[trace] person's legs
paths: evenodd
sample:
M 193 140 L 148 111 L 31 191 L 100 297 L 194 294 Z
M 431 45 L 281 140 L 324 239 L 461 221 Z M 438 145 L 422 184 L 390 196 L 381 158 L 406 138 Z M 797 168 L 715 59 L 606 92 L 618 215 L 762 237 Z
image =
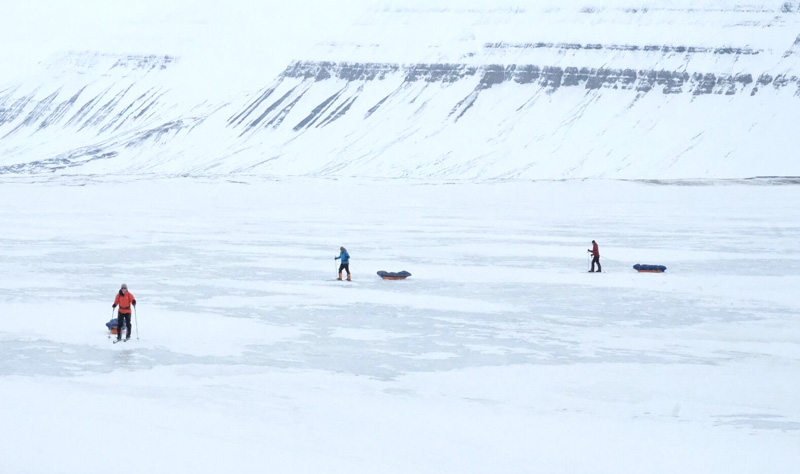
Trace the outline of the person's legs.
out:
M 592 260 L 591 269 L 592 272 L 596 271 L 594 269 L 595 264 L 597 264 L 598 270 L 597 268 L 597 272 L 601 272 L 601 268 L 599 260 L 599 256 L 594 256 Z
M 124 317 L 123 313 L 119 312 L 117 314 L 117 340 L 121 340 L 122 330 L 124 321 Z
M 345 264 L 344 266 L 343 264 L 345 271 L 346 269 L 347 275 L 347 280 L 350 281 L 351 281 L 351 276 L 349 268 L 349 264 Z
M 340 264 L 338 271 L 338 280 L 342 280 L 342 272 L 345 267 L 345 265 L 344 264 Z
M 132 331 L 131 317 L 131 313 L 127 313 L 123 316 L 125 316 L 126 328 L 126 339 L 130 339 Z

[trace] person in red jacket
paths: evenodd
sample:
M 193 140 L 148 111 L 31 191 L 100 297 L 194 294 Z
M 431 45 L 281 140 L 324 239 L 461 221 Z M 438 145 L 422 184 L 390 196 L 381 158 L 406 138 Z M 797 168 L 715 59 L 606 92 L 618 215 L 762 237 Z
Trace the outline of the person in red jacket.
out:
M 597 272 L 601 272 L 601 267 L 599 259 L 600 257 L 599 249 L 598 245 L 595 240 L 592 240 L 592 249 L 587 249 L 587 252 L 591 253 L 593 257 L 592 259 L 590 272 L 595 272 L 594 267 L 596 262 L 597 266 Z
M 123 283 L 118 293 L 115 298 L 112 308 L 119 306 L 117 322 L 117 341 L 121 340 L 123 321 L 126 326 L 126 340 L 130 339 L 132 330 L 131 319 L 131 307 L 136 307 L 136 300 L 133 294 L 128 291 L 127 285 Z

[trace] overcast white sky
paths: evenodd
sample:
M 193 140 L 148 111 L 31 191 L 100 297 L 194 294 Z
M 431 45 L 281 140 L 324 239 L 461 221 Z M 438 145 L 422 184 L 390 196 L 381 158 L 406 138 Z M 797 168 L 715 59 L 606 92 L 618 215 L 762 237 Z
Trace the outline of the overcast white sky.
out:
M 526 6 L 530 8 L 556 6 L 577 8 L 585 4 L 593 4 L 606 8 L 635 5 L 643 6 L 652 4 L 672 8 L 718 8 L 740 3 L 734 0 L 470 0 L 155 0 L 26 0 L 2 2 L 2 27 L 0 31 L 0 52 L 31 55 L 41 51 L 53 51 L 63 49 L 147 51 L 181 54 L 181 49 L 193 49 L 197 45 L 220 45 L 232 49 L 262 50 L 275 42 L 302 42 L 312 37 L 322 37 L 344 30 L 368 7 L 383 8 L 411 7 L 437 9 L 446 6 L 462 9 Z M 750 0 L 744 3 L 777 9 L 778 1 Z
M 0 60 L 26 63 L 42 61 L 58 51 L 95 51 L 117 53 L 166 54 L 181 56 L 211 53 L 253 58 L 289 55 L 290 51 L 302 51 L 339 29 L 345 28 L 373 1 L 369 0 L 291 0 L 278 2 L 259 0 L 27 0 L 23 2 L 3 2 L 3 26 L 0 30 Z

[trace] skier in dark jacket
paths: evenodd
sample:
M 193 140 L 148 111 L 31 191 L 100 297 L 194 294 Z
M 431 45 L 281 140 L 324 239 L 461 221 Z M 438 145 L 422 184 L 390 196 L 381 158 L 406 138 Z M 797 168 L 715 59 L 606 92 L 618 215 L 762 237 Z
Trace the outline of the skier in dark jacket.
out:
M 338 270 L 338 276 L 337 280 L 342 280 L 342 270 L 346 270 L 347 274 L 347 281 L 351 281 L 351 276 L 349 268 L 349 261 L 350 255 L 344 247 L 340 247 L 340 256 L 335 257 L 335 261 L 341 259 L 341 263 Z
M 590 272 L 595 272 L 594 267 L 596 262 L 597 266 L 597 272 L 601 272 L 601 267 L 599 259 L 600 257 L 599 249 L 598 245 L 595 240 L 592 240 L 592 249 L 587 249 L 587 252 L 591 253 L 593 257 L 592 259 Z
M 127 285 L 123 283 L 118 293 L 115 298 L 112 308 L 116 308 L 119 304 L 117 324 L 117 341 L 121 340 L 123 321 L 126 326 L 126 340 L 130 339 L 132 330 L 131 319 L 131 306 L 136 307 L 136 300 L 133 294 L 128 291 Z

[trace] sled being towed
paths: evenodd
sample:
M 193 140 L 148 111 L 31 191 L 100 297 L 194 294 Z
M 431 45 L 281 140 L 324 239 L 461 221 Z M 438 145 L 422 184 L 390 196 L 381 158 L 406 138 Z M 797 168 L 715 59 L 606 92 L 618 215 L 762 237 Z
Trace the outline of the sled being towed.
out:
M 405 279 L 412 274 L 406 271 L 396 272 L 377 271 L 377 273 L 382 279 L 389 280 L 401 280 Z

